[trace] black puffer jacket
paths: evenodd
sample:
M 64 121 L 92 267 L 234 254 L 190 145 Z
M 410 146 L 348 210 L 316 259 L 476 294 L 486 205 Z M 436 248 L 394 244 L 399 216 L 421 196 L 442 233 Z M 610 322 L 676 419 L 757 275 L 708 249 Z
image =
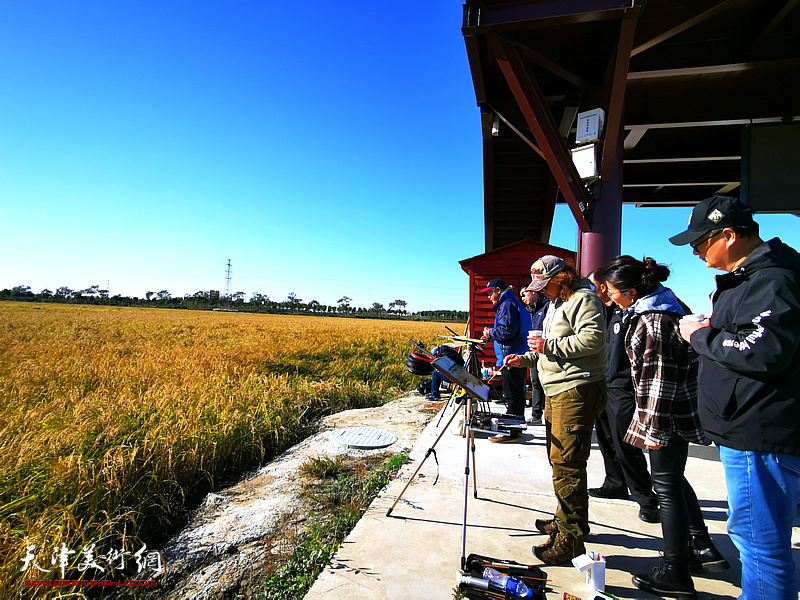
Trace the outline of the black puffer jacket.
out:
M 761 245 L 733 272 L 716 276 L 717 289 L 712 299 L 713 311 L 709 327 L 698 329 L 691 337 L 691 344 L 701 357 L 698 408 L 702 426 L 712 441 L 736 449 L 800 456 L 800 331 L 800 254 L 776 238 Z

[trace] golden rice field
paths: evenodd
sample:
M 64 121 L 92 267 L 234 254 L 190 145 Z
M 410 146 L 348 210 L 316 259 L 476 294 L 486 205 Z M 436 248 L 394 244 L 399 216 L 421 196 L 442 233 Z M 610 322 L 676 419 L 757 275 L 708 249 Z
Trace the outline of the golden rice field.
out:
M 98 557 L 115 550 L 138 551 L 145 542 L 152 546 L 178 525 L 188 509 L 204 494 L 262 463 L 307 435 L 318 416 L 346 409 L 378 405 L 413 387 L 417 379 L 404 368 L 412 337 L 430 343 L 446 331 L 443 324 L 295 316 L 0 302 L 0 598 L 51 596 L 71 589 L 24 587 L 24 580 L 67 579 L 99 579 L 103 573 L 77 569 L 81 552 L 71 555 L 63 577 L 52 551 L 63 546 L 76 551 L 95 542 Z M 29 545 L 35 545 L 33 562 L 24 563 Z

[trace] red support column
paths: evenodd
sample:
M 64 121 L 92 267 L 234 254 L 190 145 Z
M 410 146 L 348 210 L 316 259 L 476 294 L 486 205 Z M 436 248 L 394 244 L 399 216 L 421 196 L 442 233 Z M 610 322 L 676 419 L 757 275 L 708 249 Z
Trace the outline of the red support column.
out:
M 620 136 L 614 156 L 614 164 L 610 180 L 602 183 L 595 200 L 591 232 L 579 232 L 579 271 L 581 275 L 585 276 L 596 268 L 607 266 L 611 260 L 619 255 L 621 250 L 622 204 L 623 195 L 622 180 L 623 153 L 622 136 Z

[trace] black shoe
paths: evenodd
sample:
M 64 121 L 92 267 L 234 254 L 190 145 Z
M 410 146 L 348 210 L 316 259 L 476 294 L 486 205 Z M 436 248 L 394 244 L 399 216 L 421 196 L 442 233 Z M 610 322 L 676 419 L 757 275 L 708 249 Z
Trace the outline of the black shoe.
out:
M 660 513 L 658 507 L 642 506 L 639 510 L 638 515 L 639 519 L 644 522 L 649 523 L 660 523 Z
M 615 490 L 603 487 L 598 488 L 592 488 L 588 489 L 588 495 L 595 498 L 612 499 L 618 499 L 627 500 L 629 496 L 626 490 Z
M 641 590 L 663 596 L 696 600 L 697 596 L 689 570 L 688 565 L 680 565 L 665 561 L 648 574 L 636 575 L 632 577 L 632 583 Z
M 425 400 L 430 401 L 438 402 L 442 401 L 441 397 L 439 396 L 435 396 L 431 394 L 427 394 L 425 397 Z
M 714 545 L 707 529 L 701 534 L 691 536 L 690 543 L 691 554 L 690 557 L 690 570 L 696 572 L 702 571 L 704 568 L 712 572 L 722 572 L 730 569 L 730 564 Z

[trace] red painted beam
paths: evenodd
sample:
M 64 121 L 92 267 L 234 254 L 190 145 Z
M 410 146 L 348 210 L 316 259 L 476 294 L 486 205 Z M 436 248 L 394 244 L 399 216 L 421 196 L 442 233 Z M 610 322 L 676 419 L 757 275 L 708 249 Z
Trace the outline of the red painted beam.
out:
M 513 43 L 491 32 L 487 37 L 503 74 L 544 157 L 566 200 L 581 231 L 590 231 L 590 227 L 584 217 L 582 207 L 587 207 L 591 199 L 573 163 L 569 153 L 540 90 L 530 70 Z
M 623 118 L 624 102 L 630 59 L 637 20 L 638 11 L 631 10 L 626 12 L 622 21 L 616 56 L 610 69 L 611 73 L 611 82 L 605 132 L 600 163 L 601 170 L 600 175 L 603 182 L 611 179 L 614 166 L 614 157 L 617 150 L 621 151 L 622 147 L 618 142 L 623 133 Z
M 491 28 L 495 30 L 508 28 L 548 26 L 620 18 L 624 9 L 643 6 L 646 0 L 540 0 L 536 2 L 515 2 L 506 4 L 484 5 L 465 5 L 463 23 L 464 33 L 484 33 L 483 28 Z

